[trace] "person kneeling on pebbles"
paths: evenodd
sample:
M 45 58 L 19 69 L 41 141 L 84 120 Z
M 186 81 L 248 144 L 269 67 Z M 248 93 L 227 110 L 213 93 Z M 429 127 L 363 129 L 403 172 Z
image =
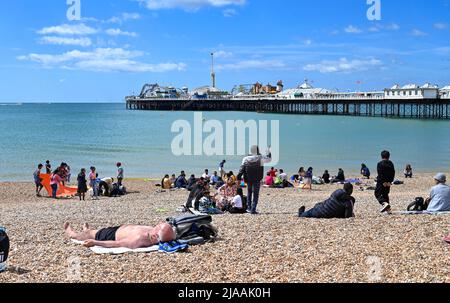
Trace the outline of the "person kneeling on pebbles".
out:
M 345 183 L 343 189 L 338 190 L 333 193 L 330 198 L 323 202 L 316 204 L 314 208 L 308 211 L 307 212 L 305 206 L 302 206 L 299 210 L 299 217 L 304 218 L 312 218 L 325 219 L 340 218 L 345 219 L 349 218 L 354 217 L 354 209 L 355 199 L 351 196 L 353 192 L 353 185 L 349 183 Z
M 170 242 L 176 240 L 176 235 L 171 225 L 163 222 L 155 227 L 132 225 L 124 225 L 119 227 L 107 228 L 96 230 L 90 229 L 89 225 L 85 224 L 82 232 L 78 233 L 71 228 L 70 223 L 65 223 L 64 228 L 67 234 L 71 239 L 79 241 L 84 241 L 84 246 L 89 248 L 96 246 L 107 248 L 127 248 L 132 249 L 145 248 L 162 243 Z

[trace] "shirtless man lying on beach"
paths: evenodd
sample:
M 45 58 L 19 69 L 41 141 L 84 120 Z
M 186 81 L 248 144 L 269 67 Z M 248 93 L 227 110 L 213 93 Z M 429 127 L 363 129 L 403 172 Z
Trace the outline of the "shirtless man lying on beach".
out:
M 91 247 L 98 246 L 106 248 L 125 248 L 134 249 L 150 247 L 158 244 L 173 241 L 176 237 L 174 230 L 168 223 L 161 223 L 155 227 L 131 225 L 125 225 L 118 227 L 106 228 L 99 230 L 94 230 L 90 229 L 89 225 L 85 224 L 82 232 L 78 233 L 71 228 L 70 223 L 65 223 L 64 226 L 66 233 L 70 238 L 79 241 L 84 241 L 84 247 Z

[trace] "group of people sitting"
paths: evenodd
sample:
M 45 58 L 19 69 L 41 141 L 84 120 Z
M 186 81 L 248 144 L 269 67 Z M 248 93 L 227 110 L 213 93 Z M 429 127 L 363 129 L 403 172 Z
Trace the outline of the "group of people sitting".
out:
M 229 212 L 234 214 L 245 213 L 247 209 L 246 201 L 246 197 L 244 196 L 242 188 L 237 186 L 236 177 L 231 173 L 227 174 L 226 182 L 218 188 L 218 191 L 214 196 L 211 192 L 211 181 L 202 177 L 198 180 L 190 190 L 189 196 L 185 206 L 188 209 L 194 208 L 195 210 L 203 213 L 216 214 L 225 212 Z

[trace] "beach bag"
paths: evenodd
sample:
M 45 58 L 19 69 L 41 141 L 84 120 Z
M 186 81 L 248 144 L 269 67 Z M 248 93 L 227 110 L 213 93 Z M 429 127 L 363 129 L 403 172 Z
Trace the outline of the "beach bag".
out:
M 0 272 L 4 271 L 6 268 L 6 262 L 8 258 L 9 253 L 10 245 L 9 239 L 5 229 L 1 227 L 0 228 Z
M 202 243 L 209 242 L 213 242 L 217 238 L 218 232 L 217 228 L 212 225 L 212 217 L 209 215 L 185 215 L 175 218 L 168 218 L 167 221 L 170 225 L 172 225 L 176 233 L 178 240 L 191 245 L 195 244 L 199 244 L 199 238 L 203 239 Z
M 425 211 L 427 210 L 427 206 L 424 199 L 421 197 L 417 197 L 414 202 L 413 202 L 408 206 L 407 211 Z

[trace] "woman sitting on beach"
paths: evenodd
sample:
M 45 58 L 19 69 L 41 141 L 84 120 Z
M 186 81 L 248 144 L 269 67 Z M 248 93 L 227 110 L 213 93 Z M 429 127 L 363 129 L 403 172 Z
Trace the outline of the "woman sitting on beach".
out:
M 304 184 L 302 188 L 303 189 L 307 189 L 312 190 L 313 172 L 313 168 L 311 167 L 306 171 L 304 179 Z
M 369 168 L 364 164 L 362 164 L 361 167 L 361 174 L 363 178 L 365 178 L 370 179 L 370 175 L 371 175 Z
M 267 187 L 273 187 L 274 183 L 274 179 L 271 175 L 270 172 L 268 172 L 265 178 L 264 185 Z
M 322 177 L 322 178 L 325 184 L 329 184 L 331 183 L 329 171 L 327 170 L 326 169 Z
M 162 189 L 166 189 L 167 190 L 172 188 L 172 183 L 169 175 L 167 173 L 162 180 L 161 183 L 161 185 Z
M 301 167 L 298 172 L 299 179 L 298 180 L 299 182 L 303 181 L 304 176 L 305 178 L 306 172 L 305 170 L 304 167 Z
M 228 182 L 219 189 L 220 195 L 220 197 L 217 202 L 217 208 L 223 210 L 230 206 L 232 203 L 233 199 L 236 195 L 237 191 L 237 187 L 236 182 L 235 182 L 230 178 Z
M 80 201 L 82 200 L 85 201 L 85 195 L 88 189 L 87 186 L 86 173 L 86 169 L 83 168 L 79 174 L 77 178 L 78 188 L 78 193 Z
M 413 170 L 411 165 L 409 163 L 406 167 L 404 172 L 405 178 L 412 178 L 413 176 Z
M 344 171 L 341 167 L 338 172 L 338 175 L 337 176 L 333 178 L 332 183 L 342 183 L 346 181 L 344 180 L 346 180 Z

